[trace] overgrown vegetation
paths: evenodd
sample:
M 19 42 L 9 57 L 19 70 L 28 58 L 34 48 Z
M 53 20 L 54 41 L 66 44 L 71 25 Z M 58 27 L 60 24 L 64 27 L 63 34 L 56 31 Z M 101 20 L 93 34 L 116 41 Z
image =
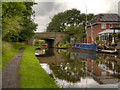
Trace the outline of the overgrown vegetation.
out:
M 31 17 L 33 14 L 34 16 L 34 11 L 32 10 L 32 6 L 36 3 L 32 2 L 2 2 L 2 39 L 3 41 L 14 42 L 20 42 L 29 40 L 34 34 L 34 32 L 36 29 L 37 24 L 34 23 L 32 18 Z
M 26 45 L 24 52 L 23 52 L 20 64 L 20 68 L 19 72 L 21 76 L 20 79 L 20 88 L 58 88 L 58 85 L 57 87 L 53 79 L 44 71 L 40 65 L 40 64 L 33 51 L 35 51 L 35 48 L 37 47 L 27 46 Z
M 15 43 L 2 42 L 2 67 L 5 65 L 8 60 L 9 60 L 18 52 L 19 48 L 24 47 L 24 43 L 15 42 Z
M 29 40 L 34 34 L 35 29 L 36 31 L 37 24 L 33 22 L 33 18 L 32 20 L 31 16 L 34 15 L 34 11 L 32 10 L 32 6 L 37 3 L 31 2 L 0 2 L 0 4 L 3 4 L 0 7 L 2 6 L 2 14 L 0 18 L 0 21 L 2 17 L 2 40 L 0 41 L 4 42 L 2 44 L 2 64 L 4 67 L 4 64 L 14 56 L 18 51 L 21 46 L 23 46 L 22 42 L 25 41 Z M 1 25 L 0 23 L 0 27 L 1 29 Z M 0 34 L 1 36 L 1 32 L 0 30 Z M 21 44 L 19 43 L 17 42 L 21 42 Z
M 66 30 L 67 36 L 66 38 L 65 36 L 66 40 L 65 42 L 68 42 L 66 41 L 71 42 L 70 39 L 73 38 L 75 43 L 78 39 L 79 40 L 84 37 L 84 26 L 82 25 L 73 25 L 66 27 L 65 32 Z
M 39 40 L 39 39 L 35 41 L 35 45 L 40 45 L 48 43 L 44 40 Z

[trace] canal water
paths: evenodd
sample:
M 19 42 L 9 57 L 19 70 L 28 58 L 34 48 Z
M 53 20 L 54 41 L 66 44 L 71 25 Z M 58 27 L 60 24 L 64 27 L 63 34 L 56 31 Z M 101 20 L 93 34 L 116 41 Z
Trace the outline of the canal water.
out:
M 44 50 L 36 50 L 36 52 L 35 52 L 38 59 L 42 68 L 52 77 L 57 85 L 61 88 L 118 88 L 118 87 L 120 83 L 119 78 L 120 80 L 120 55 L 118 54 L 111 54 L 97 53 L 84 50 L 78 50 L 74 49 L 72 50 L 60 49 L 56 49 L 50 48 L 52 49 Z

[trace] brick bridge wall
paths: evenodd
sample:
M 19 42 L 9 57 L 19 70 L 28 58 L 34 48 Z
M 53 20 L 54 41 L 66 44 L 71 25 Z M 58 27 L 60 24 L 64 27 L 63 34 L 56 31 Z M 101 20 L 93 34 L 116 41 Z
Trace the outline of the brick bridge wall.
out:
M 50 39 L 54 39 L 54 47 L 56 45 L 58 41 L 63 42 L 63 40 L 66 35 L 65 33 L 57 32 L 42 32 L 40 33 L 36 33 L 36 36 L 35 34 L 34 39 L 29 40 L 28 43 L 29 45 L 33 45 L 33 42 L 35 38 L 48 39 L 46 38 Z

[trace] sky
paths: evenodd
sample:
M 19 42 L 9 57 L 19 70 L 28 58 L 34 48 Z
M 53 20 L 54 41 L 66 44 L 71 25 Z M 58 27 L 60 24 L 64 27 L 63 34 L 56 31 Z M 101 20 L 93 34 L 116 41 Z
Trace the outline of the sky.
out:
M 38 25 L 36 33 L 37 32 L 45 32 L 47 27 L 50 22 L 52 17 L 56 14 L 60 12 L 64 12 L 64 11 L 69 9 L 69 10 L 74 8 L 81 11 L 81 13 L 88 13 L 86 14 L 92 13 L 96 15 L 96 14 L 103 13 L 118 13 L 118 3 L 120 0 L 35 0 L 35 2 L 39 3 L 33 6 L 33 10 L 35 11 L 35 18 L 34 23 L 35 21 Z

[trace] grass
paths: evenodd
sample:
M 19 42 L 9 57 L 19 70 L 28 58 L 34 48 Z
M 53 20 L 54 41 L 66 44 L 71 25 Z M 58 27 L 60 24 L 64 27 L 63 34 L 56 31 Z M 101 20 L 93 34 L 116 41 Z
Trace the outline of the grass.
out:
M 20 75 L 19 81 L 20 85 L 20 88 L 58 88 L 58 87 L 55 83 L 53 79 L 48 75 L 40 65 L 40 64 L 34 53 L 35 49 L 35 47 L 30 46 L 26 46 L 24 52 L 23 52 L 20 64 L 20 67 L 19 71 Z
M 15 43 L 2 42 L 2 69 L 7 62 L 8 61 L 19 51 L 19 48 L 24 47 L 24 43 L 20 43 L 16 42 L 17 43 L 13 42 Z

